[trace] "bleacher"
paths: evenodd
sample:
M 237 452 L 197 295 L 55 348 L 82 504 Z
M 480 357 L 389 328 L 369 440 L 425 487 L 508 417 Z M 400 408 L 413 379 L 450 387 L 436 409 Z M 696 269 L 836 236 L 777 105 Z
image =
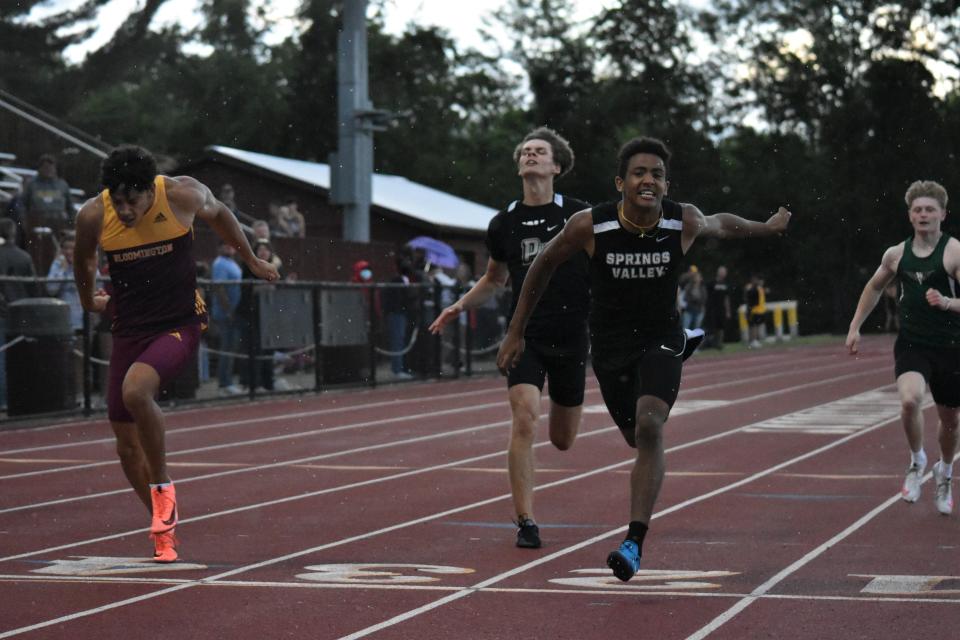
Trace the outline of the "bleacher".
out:
M 17 194 L 21 192 L 26 183 L 36 175 L 37 171 L 31 168 L 16 166 L 16 154 L 0 151 L 0 203 L 7 205 Z M 84 190 L 72 186 L 70 190 L 72 194 L 74 210 L 78 210 L 85 196 Z
M 0 150 L 0 214 L 9 215 L 9 205 L 23 190 L 26 185 L 37 173 L 36 169 L 16 165 L 17 158 L 16 154 Z M 46 227 L 27 228 L 23 226 L 21 231 L 20 244 L 31 254 L 38 274 L 45 275 L 57 253 L 58 247 L 57 230 Z M 86 196 L 82 189 L 71 187 L 70 191 L 74 212 L 78 211 Z M 26 221 L 20 220 L 21 225 Z

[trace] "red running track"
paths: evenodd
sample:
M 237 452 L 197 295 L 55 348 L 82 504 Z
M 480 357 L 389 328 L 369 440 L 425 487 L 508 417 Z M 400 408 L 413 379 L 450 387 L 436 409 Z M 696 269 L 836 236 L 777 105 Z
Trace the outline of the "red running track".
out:
M 662 639 L 825 638 L 949 638 L 960 615 L 960 529 L 956 517 L 937 514 L 928 481 L 920 503 L 900 502 L 897 492 L 908 460 L 892 376 L 891 341 L 868 339 L 859 358 L 847 357 L 839 344 L 691 360 L 666 436 L 668 474 L 645 548 L 644 569 L 627 584 L 615 580 L 603 562 L 622 537 L 627 516 L 630 452 L 604 410 L 594 381 L 589 378 L 583 429 L 568 453 L 538 443 L 537 514 L 546 544 L 539 550 L 515 549 L 505 462 L 509 417 L 502 380 L 489 379 L 420 384 L 171 413 L 168 420 L 168 451 L 180 503 L 181 563 L 153 565 L 146 512 L 124 482 L 107 423 L 91 422 L 0 433 L 0 638 L 354 638 L 658 638 Z M 935 410 L 927 408 L 926 452 L 936 458 Z

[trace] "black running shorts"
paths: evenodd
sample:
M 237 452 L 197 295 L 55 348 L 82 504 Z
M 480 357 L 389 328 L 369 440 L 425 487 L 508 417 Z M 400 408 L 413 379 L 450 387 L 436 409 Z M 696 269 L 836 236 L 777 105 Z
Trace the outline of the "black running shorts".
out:
M 539 338 L 525 338 L 525 348 L 516 366 L 510 369 L 507 376 L 508 388 L 518 384 L 532 384 L 542 391 L 546 379 L 548 383 L 548 393 L 552 401 L 561 406 L 574 407 L 582 405 L 584 396 L 586 361 L 588 350 L 588 335 L 585 326 L 576 339 L 560 345 L 550 344 Z
M 917 372 L 921 374 L 929 387 L 934 400 L 939 405 L 954 408 L 960 407 L 960 347 L 933 347 L 911 343 L 899 337 L 894 346 L 895 364 L 895 374 L 897 378 L 905 372 Z
M 635 429 L 637 400 L 642 396 L 655 396 L 672 408 L 679 391 L 683 361 L 682 356 L 686 340 L 682 331 L 661 338 L 647 341 L 638 351 L 634 350 L 636 356 L 628 362 L 611 362 L 615 358 L 605 358 L 599 353 L 593 354 L 593 368 L 600 387 L 604 402 L 611 416 L 622 431 L 632 433 Z

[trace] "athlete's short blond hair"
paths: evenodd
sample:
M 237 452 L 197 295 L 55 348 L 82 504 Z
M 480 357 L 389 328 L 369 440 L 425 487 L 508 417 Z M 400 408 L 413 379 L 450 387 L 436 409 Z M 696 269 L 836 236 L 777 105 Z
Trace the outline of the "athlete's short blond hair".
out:
M 905 194 L 905 201 L 909 209 L 916 199 L 922 197 L 928 197 L 937 200 L 943 210 L 947 209 L 948 195 L 946 189 L 938 183 L 934 181 L 925 181 L 919 180 L 912 183 Z

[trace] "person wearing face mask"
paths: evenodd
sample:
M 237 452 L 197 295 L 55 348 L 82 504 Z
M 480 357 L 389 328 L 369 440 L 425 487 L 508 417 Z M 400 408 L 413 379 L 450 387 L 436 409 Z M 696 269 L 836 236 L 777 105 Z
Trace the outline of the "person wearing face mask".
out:
M 373 272 L 369 262 L 365 260 L 359 260 L 353 264 L 351 282 L 358 283 L 368 283 L 372 282 Z

